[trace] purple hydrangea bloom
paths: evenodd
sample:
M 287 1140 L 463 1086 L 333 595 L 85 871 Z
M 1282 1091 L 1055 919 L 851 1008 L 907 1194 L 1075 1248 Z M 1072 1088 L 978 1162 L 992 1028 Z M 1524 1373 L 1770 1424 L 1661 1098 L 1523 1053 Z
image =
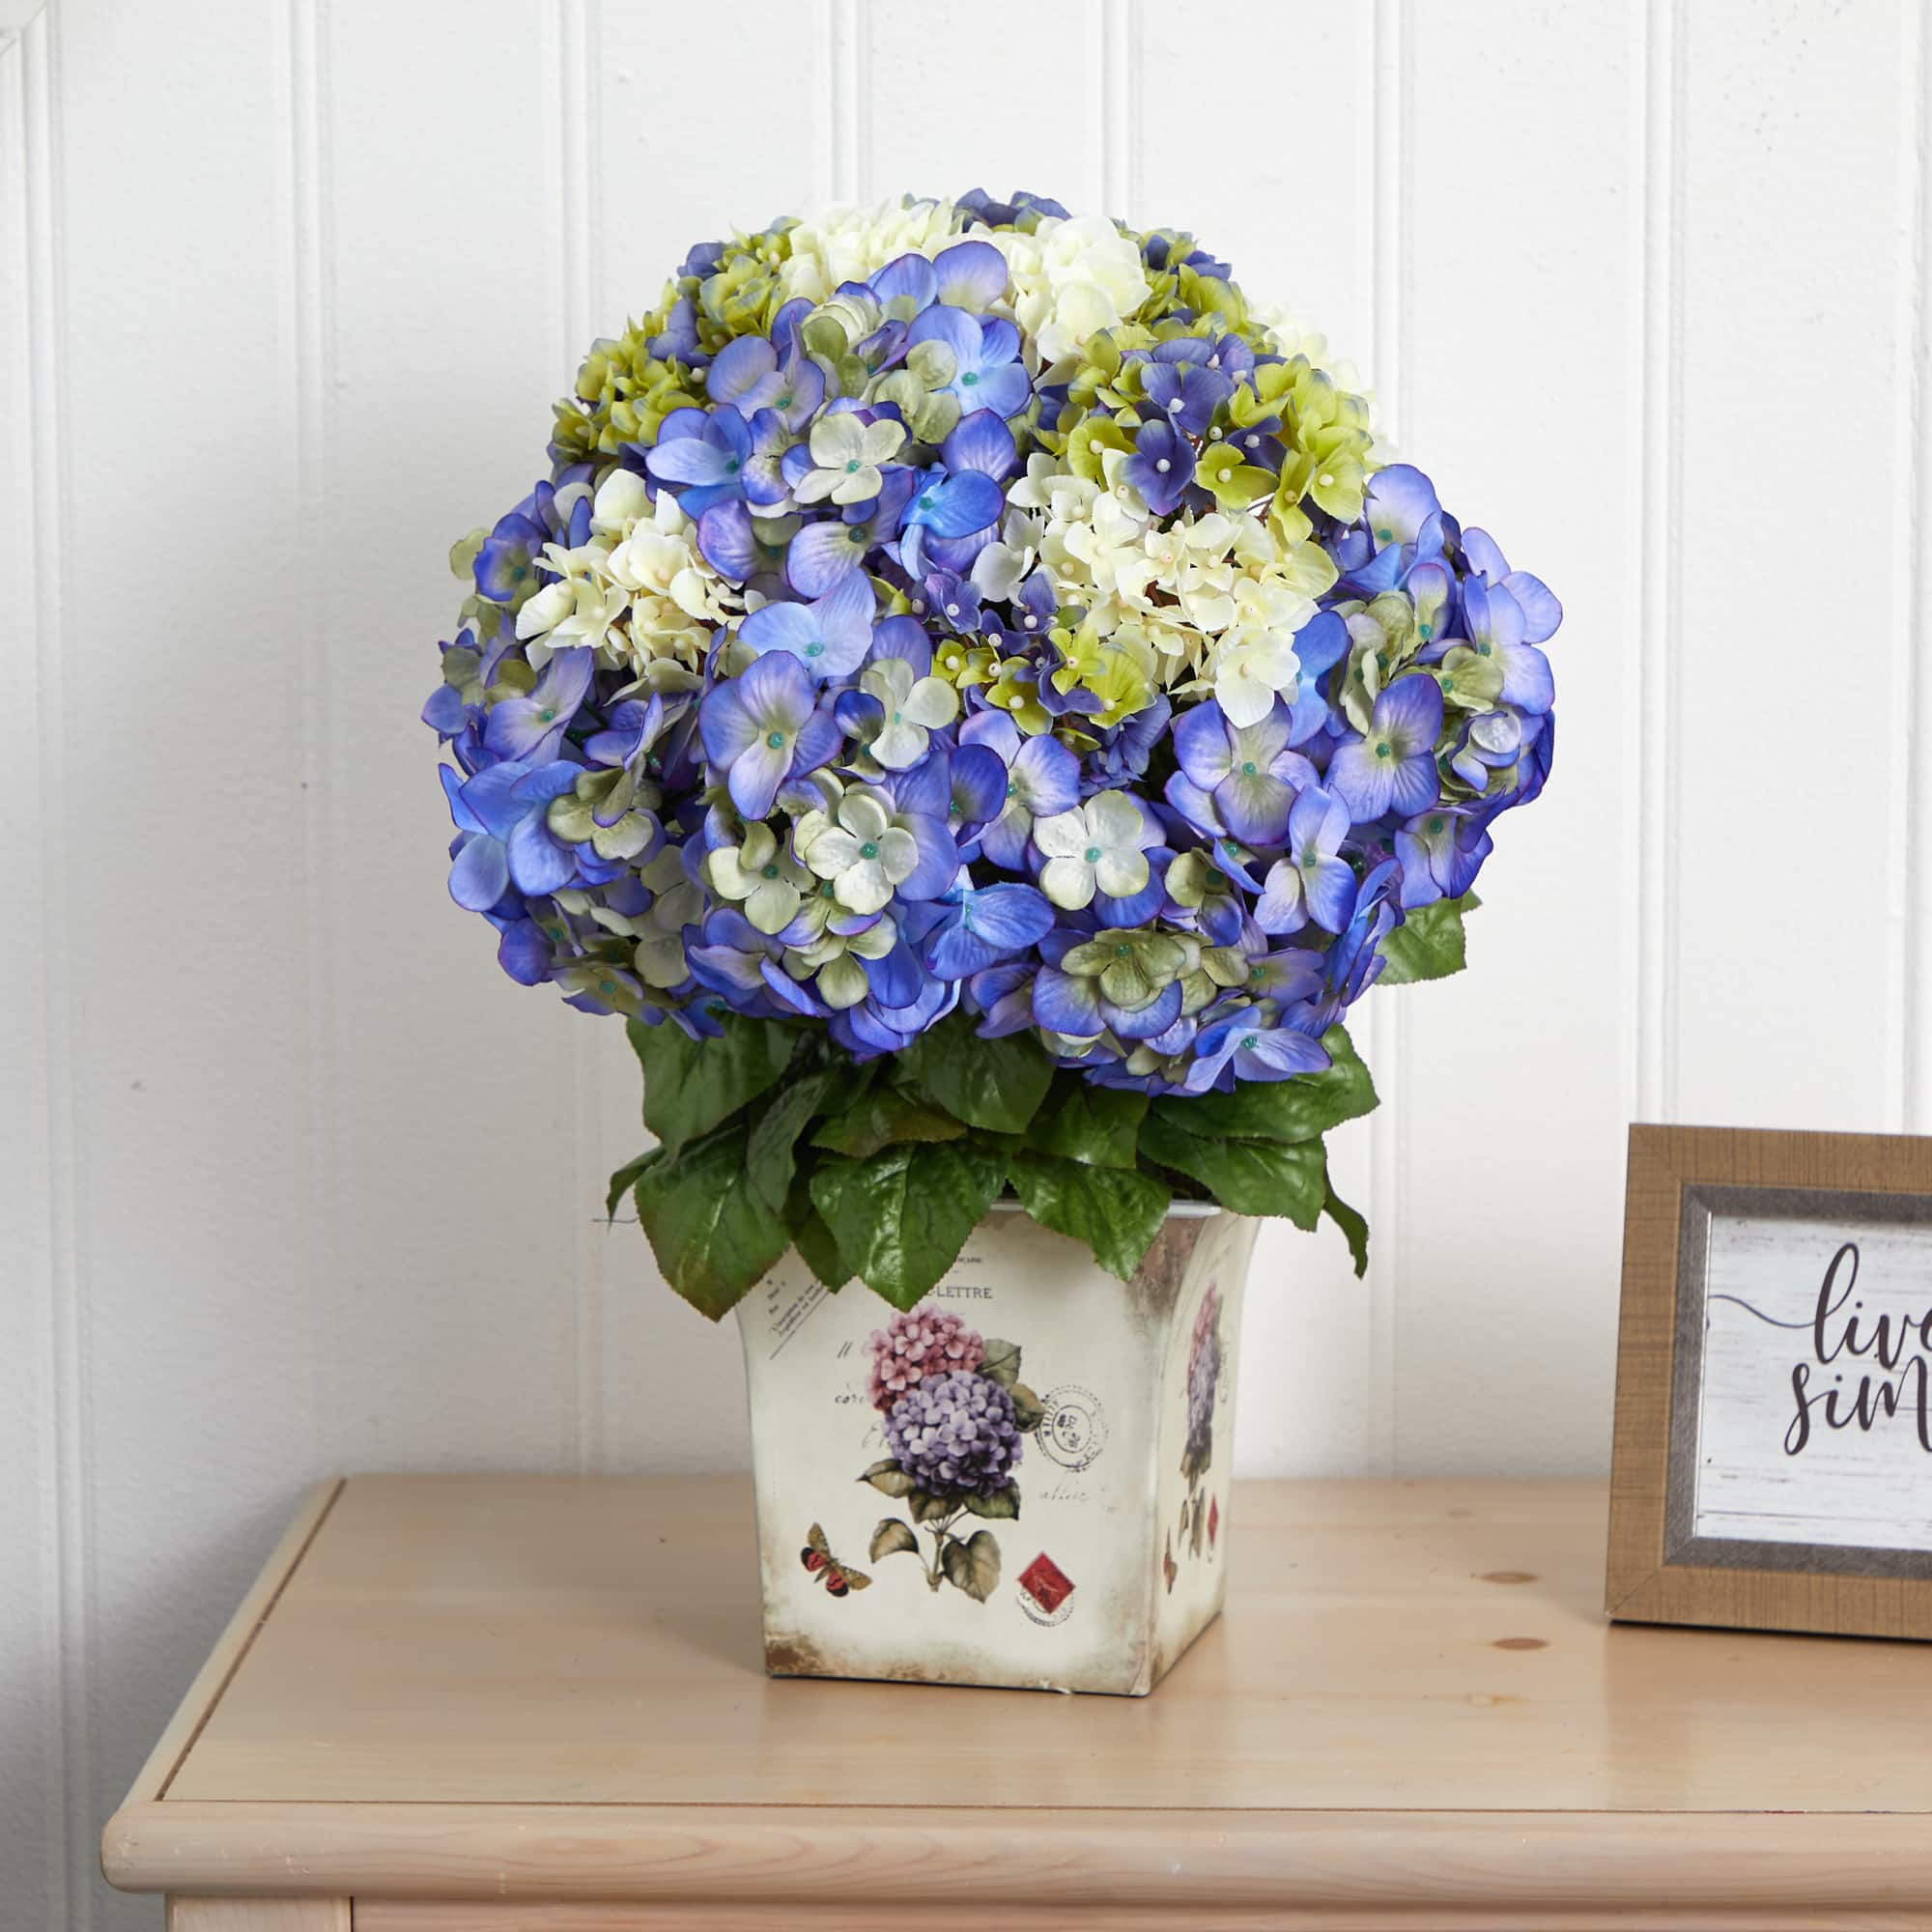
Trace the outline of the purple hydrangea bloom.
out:
M 1122 477 L 1140 493 L 1149 509 L 1158 516 L 1172 515 L 1179 506 L 1197 469 L 1193 445 L 1166 421 L 1155 421 L 1143 426 L 1136 436 L 1134 453 L 1121 469 Z
M 1010 1394 L 985 1376 L 950 1369 L 921 1381 L 894 1404 L 885 1425 L 887 1446 L 895 1463 L 925 1492 L 946 1497 L 974 1493 L 988 1497 L 1009 1487 L 1022 1457 L 1023 1441 Z

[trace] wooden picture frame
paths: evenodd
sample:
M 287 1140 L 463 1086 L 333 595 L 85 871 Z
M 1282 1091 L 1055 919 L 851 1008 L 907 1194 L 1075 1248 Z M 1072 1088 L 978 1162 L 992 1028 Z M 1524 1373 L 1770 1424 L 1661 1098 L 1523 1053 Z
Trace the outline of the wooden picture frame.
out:
M 1630 1131 L 1605 1606 L 1613 1620 L 1932 1639 L 1932 1528 L 1904 1525 L 1932 1518 L 1932 1454 L 1923 1449 L 1917 1402 L 1932 1370 L 1932 1138 L 1635 1125 Z M 1893 1262 L 1927 1257 L 1911 1287 L 1895 1264 L 1855 1299 L 1860 1240 L 1888 1242 Z M 1712 1446 L 1736 1439 L 1741 1406 L 1751 1421 L 1749 1466 L 1730 1466 Z M 1884 1312 L 1895 1317 L 1887 1338 L 1889 1398 L 1867 1379 L 1885 1375 L 1869 1325 Z M 1821 1533 L 1825 1494 L 1870 1496 Z M 1819 1279 L 1815 1266 L 1838 1222 L 1850 1231 Z M 1766 1428 L 1780 1422 L 1787 1433 L 1770 1449 L 1754 1413 L 1761 1402 Z M 1748 1277 L 1771 1284 L 1766 1293 L 1720 1292 Z M 1814 1446 L 1839 1453 L 1802 1464 L 1803 1451 Z M 1811 1293 L 1810 1315 L 1793 1299 Z

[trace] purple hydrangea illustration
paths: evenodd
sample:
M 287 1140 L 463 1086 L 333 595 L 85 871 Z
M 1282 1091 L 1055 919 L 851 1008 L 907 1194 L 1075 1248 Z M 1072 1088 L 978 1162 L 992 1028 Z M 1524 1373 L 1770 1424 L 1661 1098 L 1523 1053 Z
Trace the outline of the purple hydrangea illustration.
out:
M 908 1551 L 918 1556 L 926 1584 L 934 1593 L 947 1583 L 983 1604 L 1000 1582 L 1002 1550 L 992 1529 L 961 1527 L 972 1519 L 1018 1520 L 1022 1499 L 1015 1472 L 1023 1456 L 1022 1436 L 1038 1429 L 1044 1409 L 1038 1396 L 1020 1379 L 1021 1349 L 1012 1341 L 983 1337 L 952 1313 L 927 1303 L 900 1315 L 869 1339 L 868 1393 L 876 1408 L 885 1412 L 883 1431 L 888 1455 L 866 1469 L 860 1479 L 902 1505 L 907 1516 L 881 1519 L 867 1548 L 872 1561 Z M 922 1553 L 921 1534 L 933 1539 L 930 1561 Z
M 895 1403 L 886 1422 L 886 1442 L 896 1463 L 929 1493 L 992 1495 L 1008 1488 L 1022 1455 L 1022 1442 L 1012 1396 L 990 1378 L 956 1369 L 923 1378 Z
M 891 1412 L 901 1397 L 922 1380 L 950 1370 L 974 1371 L 984 1361 L 984 1339 L 954 1314 L 925 1304 L 895 1315 L 884 1331 L 874 1331 L 867 1344 L 870 1359 L 867 1393 L 874 1407 Z
M 1187 1435 L 1183 1467 L 1191 1478 L 1207 1468 L 1211 1452 L 1212 1422 L 1221 1360 L 1218 1326 L 1219 1292 L 1211 1285 L 1197 1313 L 1191 1340 L 1187 1376 Z

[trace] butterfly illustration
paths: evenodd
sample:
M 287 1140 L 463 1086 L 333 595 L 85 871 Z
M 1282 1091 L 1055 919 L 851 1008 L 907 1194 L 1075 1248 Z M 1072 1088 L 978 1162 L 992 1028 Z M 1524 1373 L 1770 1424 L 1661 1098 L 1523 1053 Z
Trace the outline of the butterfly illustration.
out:
M 1162 1565 L 1167 1592 L 1171 1594 L 1178 1573 L 1178 1567 L 1172 1555 L 1172 1540 L 1171 1533 L 1164 1543 Z
M 844 1598 L 850 1591 L 867 1588 L 872 1580 L 867 1574 L 835 1557 L 831 1551 L 821 1526 L 814 1522 L 810 1527 L 807 1543 L 800 1552 L 801 1563 L 815 1580 L 822 1580 L 828 1594 L 835 1598 Z

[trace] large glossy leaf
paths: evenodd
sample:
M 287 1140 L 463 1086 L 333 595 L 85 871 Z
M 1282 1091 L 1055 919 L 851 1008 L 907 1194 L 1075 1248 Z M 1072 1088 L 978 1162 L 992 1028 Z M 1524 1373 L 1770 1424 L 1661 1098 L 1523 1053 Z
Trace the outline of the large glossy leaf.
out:
M 750 1128 L 746 1169 L 751 1183 L 768 1207 L 782 1213 L 794 1173 L 796 1143 L 807 1125 L 835 1094 L 844 1076 L 841 1069 L 827 1068 L 781 1086 Z
M 1320 1140 L 1289 1145 L 1269 1141 L 1204 1139 L 1185 1132 L 1166 1117 L 1151 1111 L 1142 1130 L 1141 1148 L 1144 1157 L 1201 1182 L 1222 1206 L 1237 1213 L 1287 1217 L 1303 1229 L 1314 1230 L 1325 1198 L 1325 1156 Z
M 611 1175 L 607 1191 L 607 1218 L 614 1219 L 619 1204 L 628 1197 L 641 1174 L 662 1157 L 663 1149 L 652 1149 L 641 1154 Z
M 740 1122 L 715 1131 L 646 1169 L 633 1187 L 639 1219 L 669 1286 L 714 1321 L 722 1318 L 782 1256 L 791 1239 L 784 1223 L 750 1187 L 745 1171 L 747 1132 Z
M 1331 1182 L 1325 1182 L 1323 1211 L 1336 1222 L 1348 1242 L 1353 1263 L 1354 1272 L 1358 1278 L 1365 1276 L 1368 1258 L 1369 1228 L 1364 1217 L 1336 1194 Z
M 1167 1187 L 1152 1176 L 1119 1167 L 1097 1167 L 1044 1154 L 1024 1153 L 1009 1157 L 1009 1177 L 1026 1211 L 1038 1223 L 1089 1245 L 1103 1267 L 1122 1280 L 1130 1279 L 1161 1227 L 1171 1198 Z
M 1073 1074 L 1061 1073 L 1054 1088 L 1027 1130 L 1027 1145 L 1042 1153 L 1085 1164 L 1130 1170 L 1135 1164 L 1138 1130 L 1149 1107 L 1148 1095 L 1127 1090 L 1098 1087 Z
M 1017 1133 L 1026 1130 L 1052 1082 L 1054 1067 L 1038 1045 L 1027 1035 L 983 1039 L 974 1032 L 971 1016 L 959 1010 L 927 1032 L 898 1056 L 899 1076 L 918 1095 L 970 1125 L 998 1132 Z
M 1180 1129 L 1201 1138 L 1257 1138 L 1291 1143 L 1316 1138 L 1344 1122 L 1369 1113 L 1379 1103 L 1370 1075 L 1343 1026 L 1331 1026 L 1321 1039 L 1332 1064 L 1321 1071 L 1270 1082 L 1238 1082 L 1232 1093 L 1211 1092 L 1198 1096 L 1166 1096 L 1154 1102 L 1153 1111 Z
M 778 1082 L 791 1061 L 801 1034 L 782 1024 L 725 1014 L 722 1036 L 696 1041 L 668 1020 L 654 1027 L 628 1020 L 627 1034 L 643 1068 L 643 1122 L 669 1152 L 705 1133 Z
M 1438 979 L 1463 970 L 1466 963 L 1463 918 L 1481 903 L 1471 892 L 1455 900 L 1443 899 L 1406 914 L 1405 923 L 1385 937 L 1379 950 L 1386 962 L 1378 983 L 1391 985 Z
M 833 1156 L 821 1165 L 810 1183 L 812 1201 L 830 1230 L 842 1261 L 868 1286 L 898 1308 L 909 1309 L 940 1280 L 1005 1183 L 1003 1156 L 965 1143 L 895 1145 L 863 1161 Z
M 885 1087 L 873 1087 L 849 1107 L 820 1122 L 811 1137 L 813 1146 L 853 1158 L 866 1158 L 895 1143 L 937 1143 L 960 1138 L 968 1131 L 962 1122 L 937 1108 L 913 1099 Z

